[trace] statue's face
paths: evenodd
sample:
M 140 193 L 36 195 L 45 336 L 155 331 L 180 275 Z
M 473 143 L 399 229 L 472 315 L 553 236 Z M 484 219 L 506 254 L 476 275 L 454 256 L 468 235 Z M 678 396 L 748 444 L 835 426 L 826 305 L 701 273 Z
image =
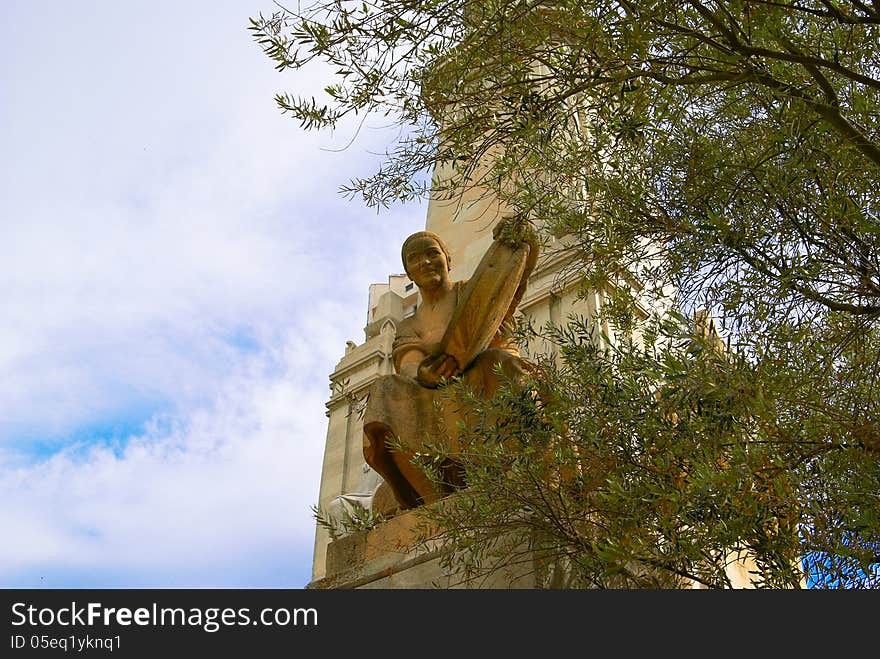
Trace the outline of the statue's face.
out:
M 449 268 L 446 255 L 434 239 L 427 237 L 423 237 L 414 240 L 408 245 L 405 257 L 405 262 L 407 273 L 420 289 L 425 288 L 431 289 L 442 285 L 448 281 Z

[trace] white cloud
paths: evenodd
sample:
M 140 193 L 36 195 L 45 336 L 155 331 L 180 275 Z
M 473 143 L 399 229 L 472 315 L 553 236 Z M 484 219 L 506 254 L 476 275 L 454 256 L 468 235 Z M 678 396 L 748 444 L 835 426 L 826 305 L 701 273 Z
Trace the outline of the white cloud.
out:
M 326 427 L 327 378 L 348 339 L 361 340 L 368 284 L 399 270 L 397 250 L 404 235 L 424 225 L 424 208 L 378 215 L 337 197 L 337 186 L 371 169 L 363 143 L 342 154 L 320 150 L 348 142 L 348 133 L 331 138 L 304 134 L 274 108 L 271 95 L 291 84 L 277 75 L 245 31 L 246 18 L 267 7 L 227 3 L 106 3 L 50 6 L 4 3 L 2 25 L 14 26 L 0 46 L 0 144 L 0 300 L 0 522 L 11 541 L 0 550 L 0 585 L 288 585 L 309 571 L 314 527 L 308 507 L 315 502 Z M 146 429 L 116 444 L 89 436 L 117 423 Z M 318 89 L 325 83 L 317 72 L 298 86 Z M 367 133 L 376 146 L 388 137 Z
M 299 336 L 290 336 L 282 348 L 249 358 L 239 373 L 227 378 L 213 404 L 154 424 L 145 434 L 119 446 L 100 445 L 71 447 L 40 464 L 6 468 L 0 476 L 0 525 L 9 531 L 0 551 L 0 584 L 64 586 L 44 577 L 63 566 L 67 573 L 91 574 L 91 585 L 104 585 L 122 570 L 137 575 L 129 585 L 247 586 L 249 566 L 259 572 L 283 554 L 312 548 L 313 526 L 307 502 L 315 502 L 324 434 L 323 395 L 301 374 L 314 372 L 314 356 L 298 350 Z M 309 570 L 305 563 L 293 574 L 275 573 L 275 585 L 303 586 Z
M 178 67 L 166 51 L 143 35 L 158 35 L 162 21 L 151 13 L 147 24 L 134 32 L 120 58 L 99 69 L 113 80 L 96 86 L 92 74 L 76 83 L 57 75 L 69 87 L 87 87 L 98 96 L 89 102 L 80 96 L 59 127 L 41 115 L 49 110 L 36 102 L 41 139 L 29 143 L 26 130 L 11 135 L 23 157 L 6 162 L 8 174 L 19 183 L 5 197 L 7 223 L 0 251 L 7 275 L 0 280 L 0 374 L 0 408 L 11 411 L 0 418 L 0 442 L 27 430 L 57 436 L 107 413 L 122 413 L 131 397 L 154 401 L 191 400 L 204 394 L 203 388 L 225 371 L 235 355 L 225 341 L 243 330 L 259 333 L 294 324 L 319 299 L 353 299 L 352 287 L 362 296 L 370 280 L 359 279 L 370 256 L 352 256 L 360 249 L 375 250 L 375 236 L 390 235 L 391 220 L 342 202 L 335 193 L 338 185 L 367 165 L 319 149 L 329 138 L 303 133 L 279 114 L 270 99 L 275 87 L 270 64 L 247 39 L 243 17 L 213 26 L 221 35 L 237 35 L 245 48 L 183 49 Z M 102 62 L 99 45 L 78 36 L 87 46 L 70 68 L 83 75 Z M 355 329 L 362 320 L 359 307 L 338 320 Z M 201 75 L 211 53 L 221 54 L 206 80 Z M 86 12 L 76 20 L 100 25 L 98 12 Z M 183 34 L 171 35 L 171 53 L 185 45 Z M 226 51 L 254 56 L 246 68 Z M 323 82 L 316 77 L 301 82 L 307 88 L 319 88 Z M 139 46 L 150 47 L 147 55 L 132 59 Z M 134 19 L 108 16 L 110 25 Z M 18 122 L 31 121 L 24 110 L 15 115 Z M 111 113 L 101 104 L 121 104 Z

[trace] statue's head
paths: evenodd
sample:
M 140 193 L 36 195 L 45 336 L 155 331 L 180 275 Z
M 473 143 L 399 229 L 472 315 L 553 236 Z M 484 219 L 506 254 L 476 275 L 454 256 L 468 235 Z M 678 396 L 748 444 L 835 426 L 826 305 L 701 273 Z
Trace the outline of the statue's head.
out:
M 401 255 L 405 272 L 420 288 L 437 277 L 442 281 L 447 280 L 451 262 L 447 247 L 439 235 L 429 231 L 419 231 L 409 236 L 403 243 Z

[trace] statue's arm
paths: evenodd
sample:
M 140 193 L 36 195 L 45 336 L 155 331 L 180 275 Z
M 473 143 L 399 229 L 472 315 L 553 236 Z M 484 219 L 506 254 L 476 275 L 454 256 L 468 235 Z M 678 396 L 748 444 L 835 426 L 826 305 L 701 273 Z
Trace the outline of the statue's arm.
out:
M 395 370 L 399 374 L 415 379 L 418 364 L 424 357 L 423 343 L 411 316 L 401 321 L 396 329 L 396 333 L 392 346 L 392 358 Z
M 503 326 L 510 322 L 525 293 L 529 279 L 536 266 L 539 255 L 539 245 L 536 232 L 527 224 L 523 222 L 518 222 L 514 215 L 503 219 L 496 225 L 493 231 L 493 239 L 515 249 L 524 244 L 528 246 L 528 254 L 523 273 L 510 305 L 502 323 Z
M 423 386 L 430 388 L 435 388 L 445 383 L 446 381 L 462 373 L 455 358 L 442 352 L 427 357 L 422 360 L 418 366 L 416 380 Z
M 423 386 L 433 388 L 440 386 L 444 381 L 461 374 L 457 363 L 454 358 L 444 353 L 429 355 L 417 348 L 413 347 L 400 356 L 397 370 L 399 374 L 413 379 Z
M 539 248 L 536 235 L 533 231 L 529 231 L 524 242 L 529 246 L 529 252 L 521 280 L 513 299 L 508 315 L 511 316 L 519 304 L 526 290 L 529 278 L 534 270 L 536 266 L 539 255 Z
M 414 317 L 409 317 L 401 322 L 397 329 L 397 333 L 392 348 L 392 356 L 396 372 L 400 375 L 414 379 L 422 386 L 430 388 L 441 386 L 445 381 L 461 374 L 457 361 L 452 357 L 442 352 L 428 354 L 429 348 L 424 342 L 413 320 Z
M 397 371 L 399 374 L 413 379 L 417 379 L 419 365 L 426 356 L 425 353 L 414 346 L 410 346 L 398 359 Z

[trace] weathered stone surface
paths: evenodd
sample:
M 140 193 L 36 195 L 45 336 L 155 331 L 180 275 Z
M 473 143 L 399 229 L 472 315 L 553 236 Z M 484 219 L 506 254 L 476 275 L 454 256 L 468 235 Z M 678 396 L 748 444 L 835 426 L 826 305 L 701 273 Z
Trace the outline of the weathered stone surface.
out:
M 518 560 L 488 573 L 469 577 L 445 566 L 443 548 L 423 512 L 425 508 L 406 511 L 368 531 L 361 531 L 333 541 L 328 545 L 326 560 L 327 570 L 325 576 L 310 583 L 309 589 L 368 589 L 387 588 L 422 589 L 437 588 L 506 589 L 566 588 L 565 572 L 557 565 L 538 560 Z M 434 505 L 444 505 L 444 501 Z
M 423 514 L 424 508 L 404 512 L 368 531 L 361 531 L 333 541 L 328 545 L 326 560 L 327 570 L 325 576 L 307 585 L 311 589 L 375 589 L 380 588 L 411 589 L 445 588 L 498 589 L 571 589 L 570 574 L 563 562 L 541 560 L 535 557 L 530 560 L 523 560 L 529 553 L 522 545 L 518 560 L 476 577 L 467 577 L 444 566 L 444 551 L 430 529 Z M 727 572 L 733 589 L 750 589 L 755 587 L 751 580 L 756 566 L 746 552 L 732 552 L 728 558 Z M 657 587 L 680 589 L 703 589 L 701 585 L 686 579 L 679 579 Z
M 392 518 L 372 530 L 353 533 L 333 541 L 329 544 L 327 550 L 325 578 L 311 584 L 310 588 L 326 588 L 355 587 L 436 557 L 428 545 L 418 546 L 419 533 L 424 523 L 415 510 Z

